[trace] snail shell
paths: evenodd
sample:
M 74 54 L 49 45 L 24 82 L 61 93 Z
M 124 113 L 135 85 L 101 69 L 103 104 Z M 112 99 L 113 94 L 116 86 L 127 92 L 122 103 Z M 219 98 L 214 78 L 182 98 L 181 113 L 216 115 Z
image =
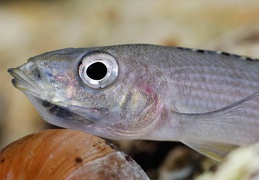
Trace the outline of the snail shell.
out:
M 147 176 L 137 163 L 128 156 L 116 149 L 113 145 L 109 144 L 104 140 L 95 136 L 78 131 L 61 129 L 55 130 L 48 130 L 26 136 L 10 144 L 1 151 L 0 156 L 0 179 L 148 179 Z

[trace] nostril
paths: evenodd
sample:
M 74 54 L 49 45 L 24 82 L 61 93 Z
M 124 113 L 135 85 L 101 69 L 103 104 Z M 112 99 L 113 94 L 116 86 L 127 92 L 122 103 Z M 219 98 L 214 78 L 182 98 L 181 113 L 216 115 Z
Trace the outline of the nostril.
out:
M 38 69 L 39 68 L 37 68 L 33 70 L 32 73 L 35 78 L 36 79 L 40 79 L 41 77 L 40 73 Z
M 32 69 L 31 70 L 30 74 L 33 79 L 38 80 L 42 77 L 41 76 L 39 69 L 36 67 Z

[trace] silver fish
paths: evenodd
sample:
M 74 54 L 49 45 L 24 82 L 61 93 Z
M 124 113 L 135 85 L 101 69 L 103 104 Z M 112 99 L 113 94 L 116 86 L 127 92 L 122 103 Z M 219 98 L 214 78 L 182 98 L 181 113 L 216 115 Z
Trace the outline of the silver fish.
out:
M 46 121 L 57 126 L 85 131 L 102 137 L 119 140 L 136 139 L 143 139 L 165 141 L 179 141 L 204 154 L 215 159 L 221 159 L 235 147 L 253 143 L 259 141 L 259 61 L 252 59 L 226 53 L 175 47 L 165 47 L 153 45 L 134 44 L 136 45 L 124 45 L 90 48 L 69 48 L 45 53 L 31 58 L 22 66 L 7 70 L 14 78 L 12 82 L 14 86 L 23 91 Z

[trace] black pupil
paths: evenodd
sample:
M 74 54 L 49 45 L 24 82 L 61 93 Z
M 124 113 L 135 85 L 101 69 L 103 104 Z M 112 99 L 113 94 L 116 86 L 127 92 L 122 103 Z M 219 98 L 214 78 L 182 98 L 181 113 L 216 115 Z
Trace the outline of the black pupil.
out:
M 105 76 L 107 73 L 107 69 L 105 65 L 103 63 L 99 62 L 96 62 L 92 64 L 88 67 L 86 72 L 89 78 L 90 77 L 92 79 L 96 80 L 100 80 L 105 77 Z

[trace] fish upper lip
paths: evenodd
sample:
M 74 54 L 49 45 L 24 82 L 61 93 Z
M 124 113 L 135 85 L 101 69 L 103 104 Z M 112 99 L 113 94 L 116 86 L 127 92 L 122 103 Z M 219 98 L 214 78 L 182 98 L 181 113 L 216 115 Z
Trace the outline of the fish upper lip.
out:
M 26 74 L 22 73 L 19 69 L 15 68 L 9 68 L 7 71 L 10 75 L 14 77 L 12 80 L 12 84 L 17 88 L 23 91 L 26 91 L 31 94 L 35 96 L 38 96 L 38 94 L 35 87 L 29 82 L 28 78 L 26 78 Z
M 16 82 L 15 80 L 24 81 L 26 81 L 16 72 L 19 71 L 15 68 L 11 68 L 6 71 L 10 74 L 10 75 L 14 77 L 12 80 L 13 85 L 16 87 Z M 19 87 L 20 86 L 17 87 L 18 89 Z
M 10 68 L 6 71 L 15 78 L 21 78 L 16 72 L 15 74 L 16 68 Z

